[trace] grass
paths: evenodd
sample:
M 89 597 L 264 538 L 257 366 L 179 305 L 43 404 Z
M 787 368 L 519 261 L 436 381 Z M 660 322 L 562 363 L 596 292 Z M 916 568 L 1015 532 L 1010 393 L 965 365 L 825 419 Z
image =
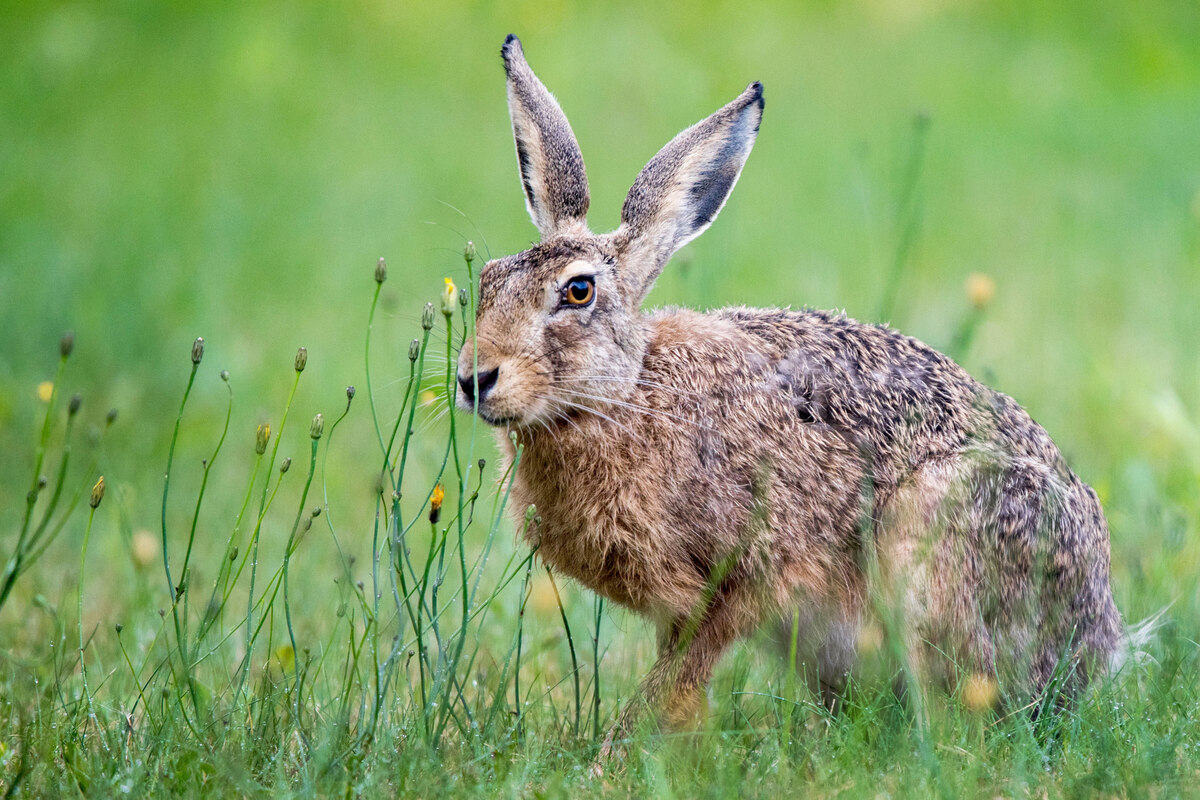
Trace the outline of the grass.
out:
M 374 794 L 902 795 L 1188 795 L 1196 792 L 1200 433 L 1195 343 L 1200 340 L 1200 110 L 1200 23 L 1187 3 L 1097 4 L 1086 14 L 1027 2 L 999 9 L 948 3 L 763 4 L 759 9 L 573 6 L 478 8 L 465 4 L 160 7 L 135 2 L 106 9 L 31 2 L 0 16 L 0 526 L 0 715 L 0 790 L 40 794 Z M 765 644 L 742 646 L 721 666 L 699 731 L 634 743 L 626 770 L 593 781 L 587 768 L 606 726 L 652 660 L 652 631 L 570 583 L 554 581 L 514 538 L 529 519 L 509 509 L 492 439 L 466 415 L 444 414 L 448 360 L 472 317 L 473 272 L 458 254 L 471 238 L 484 256 L 520 250 L 533 235 L 519 198 L 496 51 L 511 28 L 570 115 L 591 170 L 594 229 L 611 226 L 635 172 L 668 137 L 758 78 L 767 86 L 767 110 L 758 146 L 722 219 L 665 271 L 651 303 L 842 306 L 859 319 L 885 319 L 941 348 L 1031 409 L 1103 498 L 1113 532 L 1114 592 L 1130 622 L 1171 605 L 1146 663 L 1131 665 L 1069 712 L 1042 721 L 981 710 L 967 697 L 930 697 L 919 722 L 882 685 L 856 685 L 843 712 L 830 717 Z M 449 274 L 468 300 L 443 316 L 436 295 Z M 378 253 L 388 254 L 386 281 L 371 280 Z M 97 508 L 88 503 L 101 473 L 106 486 Z

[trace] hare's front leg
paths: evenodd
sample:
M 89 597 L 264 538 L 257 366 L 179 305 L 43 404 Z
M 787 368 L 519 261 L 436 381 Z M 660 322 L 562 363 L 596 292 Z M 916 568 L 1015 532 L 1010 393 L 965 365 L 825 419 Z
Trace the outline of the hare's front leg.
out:
M 738 605 L 726 596 L 719 595 L 698 619 L 676 619 L 660 627 L 657 660 L 642 683 L 637 694 L 630 700 L 607 735 L 599 755 L 601 762 L 622 749 L 623 741 L 634 735 L 643 720 L 651 721 L 668 730 L 681 730 L 695 719 L 706 687 L 721 656 L 748 626 L 738 618 L 736 611 Z

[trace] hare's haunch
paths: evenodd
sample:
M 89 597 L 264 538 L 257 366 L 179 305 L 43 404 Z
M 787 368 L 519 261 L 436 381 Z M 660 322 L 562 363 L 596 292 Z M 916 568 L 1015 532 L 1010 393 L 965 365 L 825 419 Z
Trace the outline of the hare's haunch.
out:
M 1109 585 L 1109 536 L 1097 495 L 1071 471 L 1047 434 L 1013 400 L 980 384 L 947 357 L 898 332 L 826 312 L 729 308 L 707 313 L 676 309 L 642 312 L 642 302 L 672 253 L 707 228 L 722 208 L 754 144 L 763 111 L 763 88 L 754 82 L 731 103 L 677 136 L 647 164 L 628 194 L 617 230 L 596 236 L 585 225 L 590 196 L 582 156 L 563 111 L 528 66 L 517 38 L 509 36 L 502 49 L 522 185 L 542 241 L 525 252 L 492 261 L 481 272 L 476 334 L 458 358 L 459 405 L 501 429 L 503 446 L 512 455 L 507 433 L 514 430 L 525 449 L 514 484 L 515 509 L 535 504 L 541 521 L 528 534 L 547 563 L 601 594 L 656 621 L 661 655 L 618 725 L 626 729 L 643 708 L 670 726 L 689 719 L 720 656 L 733 642 L 765 623 L 800 616 L 799 658 L 816 684 L 833 697 L 855 665 L 858 629 L 885 610 L 913 673 L 951 686 L 960 676 L 990 675 L 1006 696 L 1033 698 L 1059 674 L 1068 697 L 1106 665 L 1121 639 L 1120 619 Z

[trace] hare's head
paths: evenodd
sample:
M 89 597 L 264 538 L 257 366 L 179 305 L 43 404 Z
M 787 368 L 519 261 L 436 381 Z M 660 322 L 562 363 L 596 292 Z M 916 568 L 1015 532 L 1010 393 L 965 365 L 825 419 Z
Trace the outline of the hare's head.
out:
M 727 106 L 678 135 L 647 164 L 632 186 L 623 207 L 621 225 L 611 233 L 596 235 L 585 224 L 590 197 L 581 151 L 562 109 L 528 66 L 518 39 L 510 34 L 502 48 L 516 149 L 528 209 L 542 241 L 524 252 L 488 262 L 481 273 L 475 339 L 464 346 L 458 361 L 459 407 L 476 410 L 487 422 L 524 427 L 583 409 L 598 409 L 629 394 L 637 379 L 647 345 L 640 306 L 671 254 L 706 229 L 725 203 L 753 146 L 763 110 L 762 85 L 755 82 Z

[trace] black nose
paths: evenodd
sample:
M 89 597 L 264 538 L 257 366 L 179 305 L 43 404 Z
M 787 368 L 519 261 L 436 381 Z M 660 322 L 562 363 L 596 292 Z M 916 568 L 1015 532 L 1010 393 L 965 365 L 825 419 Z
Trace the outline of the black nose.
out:
M 478 385 L 479 393 L 479 402 L 483 403 L 488 393 L 495 385 L 498 379 L 499 367 L 474 375 L 458 376 L 458 382 L 463 395 L 469 403 L 475 403 L 475 386 Z

